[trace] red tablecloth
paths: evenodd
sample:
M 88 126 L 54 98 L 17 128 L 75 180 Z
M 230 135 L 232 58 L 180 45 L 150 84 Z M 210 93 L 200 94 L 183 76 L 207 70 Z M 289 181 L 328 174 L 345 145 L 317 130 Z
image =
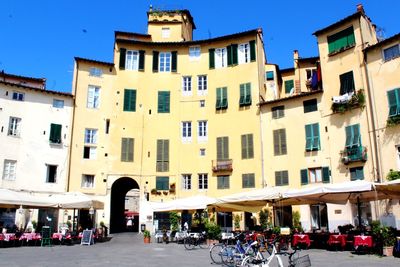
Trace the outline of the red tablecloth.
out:
M 6 233 L 2 235 L 4 236 L 4 241 L 11 241 L 15 240 L 15 233 Z
M 294 234 L 293 236 L 292 245 L 295 246 L 299 244 L 306 244 L 308 248 L 309 247 L 311 243 L 309 236 L 306 234 Z
M 354 247 L 356 248 L 360 246 L 371 247 L 373 246 L 373 241 L 372 236 L 366 236 L 356 235 L 358 236 L 354 236 Z
M 23 233 L 20 238 L 19 240 L 28 240 L 26 241 L 35 240 L 39 240 L 41 239 L 41 235 L 38 233 Z
M 343 249 L 346 245 L 346 241 L 347 237 L 348 236 L 340 234 L 338 235 L 330 235 L 328 241 L 327 240 L 328 245 L 334 245 L 339 244 Z

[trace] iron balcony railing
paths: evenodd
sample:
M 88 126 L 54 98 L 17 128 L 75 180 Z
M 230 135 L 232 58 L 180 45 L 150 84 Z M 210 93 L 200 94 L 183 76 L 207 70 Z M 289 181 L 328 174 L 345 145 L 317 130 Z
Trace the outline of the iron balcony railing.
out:
M 213 172 L 231 171 L 233 170 L 232 163 L 232 159 L 227 159 L 225 160 L 213 160 L 212 163 L 212 168 Z
M 345 150 L 341 151 L 341 155 L 342 161 L 344 164 L 347 164 L 351 162 L 364 161 L 368 160 L 367 159 L 367 151 L 366 147 L 362 146 L 355 146 L 357 147 L 345 148 Z

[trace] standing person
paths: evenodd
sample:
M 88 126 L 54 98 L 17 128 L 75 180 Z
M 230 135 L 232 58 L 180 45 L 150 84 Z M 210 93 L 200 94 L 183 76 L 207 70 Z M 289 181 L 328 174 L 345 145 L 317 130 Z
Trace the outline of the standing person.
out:
M 184 230 L 183 228 L 184 231 L 188 231 L 188 225 L 187 220 L 184 224 Z
M 128 231 L 132 231 L 132 218 L 130 217 L 128 217 L 127 222 L 126 224 L 127 228 Z

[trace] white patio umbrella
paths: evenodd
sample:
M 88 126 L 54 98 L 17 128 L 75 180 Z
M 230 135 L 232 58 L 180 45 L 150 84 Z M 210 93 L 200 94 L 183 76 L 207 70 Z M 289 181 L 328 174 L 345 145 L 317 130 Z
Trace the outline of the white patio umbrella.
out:
M 207 206 L 216 202 L 216 199 L 214 198 L 203 195 L 195 195 L 195 196 L 183 198 L 179 198 L 171 201 L 163 202 L 149 202 L 154 212 L 169 211 L 193 210 L 201 209 L 205 209 Z

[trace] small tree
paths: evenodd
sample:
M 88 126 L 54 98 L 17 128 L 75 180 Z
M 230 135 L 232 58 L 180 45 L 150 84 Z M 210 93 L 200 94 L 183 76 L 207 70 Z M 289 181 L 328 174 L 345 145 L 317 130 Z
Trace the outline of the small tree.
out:
M 169 215 L 169 220 L 171 227 L 171 231 L 178 231 L 179 229 L 179 223 L 181 219 L 181 216 L 176 212 L 170 212 Z
M 259 213 L 259 218 L 260 224 L 262 228 L 262 229 L 266 229 L 270 226 L 269 221 L 270 217 L 270 213 L 268 209 L 264 208 L 266 209 L 262 209 Z
M 298 232 L 302 232 L 303 231 L 300 220 L 300 213 L 299 211 L 295 211 L 292 213 L 293 227 L 293 228 L 297 230 Z
M 241 219 L 239 214 L 235 214 L 237 215 L 234 215 L 234 223 L 235 229 L 240 229 L 240 223 Z

